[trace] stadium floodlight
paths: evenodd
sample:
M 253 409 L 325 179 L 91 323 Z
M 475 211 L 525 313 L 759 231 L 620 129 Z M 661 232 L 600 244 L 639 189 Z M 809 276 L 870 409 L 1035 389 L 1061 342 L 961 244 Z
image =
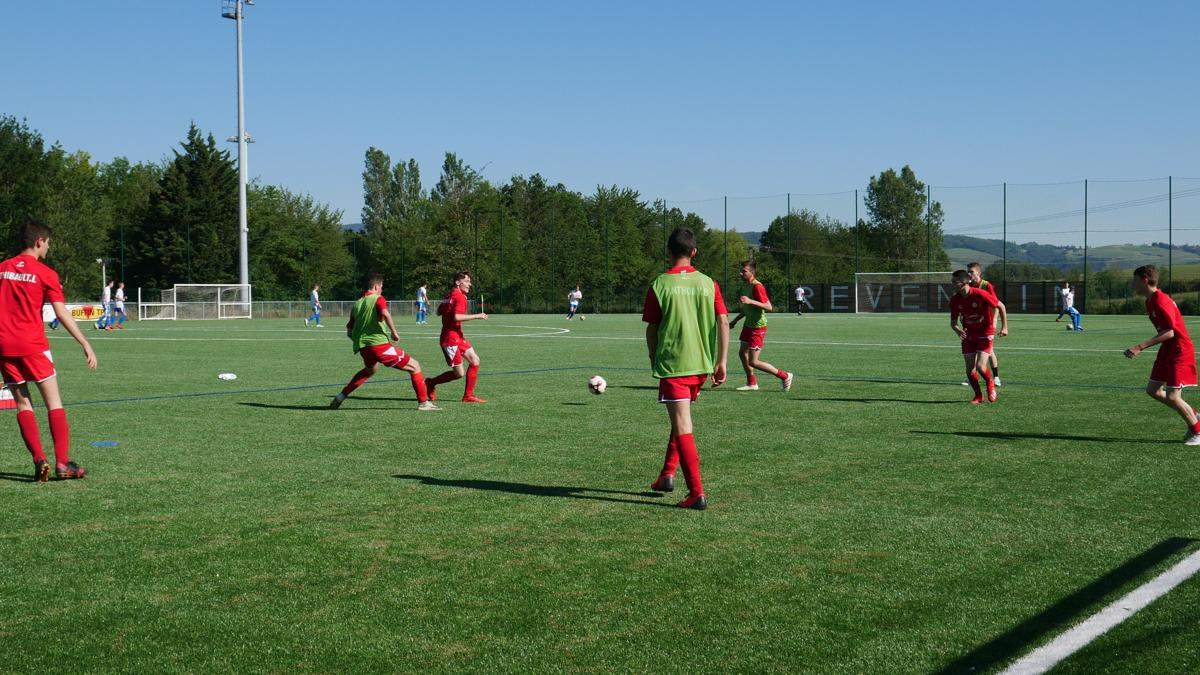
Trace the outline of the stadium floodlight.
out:
M 234 20 L 236 27 L 237 112 L 237 132 L 239 176 L 239 279 L 241 285 L 249 285 L 247 203 L 247 144 L 249 137 L 245 130 L 242 32 L 245 6 L 254 4 L 252 0 L 222 0 L 222 17 Z

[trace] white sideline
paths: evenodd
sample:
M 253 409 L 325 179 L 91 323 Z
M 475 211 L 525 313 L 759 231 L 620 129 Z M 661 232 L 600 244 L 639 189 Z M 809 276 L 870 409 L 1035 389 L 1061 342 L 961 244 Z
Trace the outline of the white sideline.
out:
M 1197 551 L 1158 576 L 1117 600 L 1083 622 L 1060 635 L 1051 642 L 1033 651 L 1004 670 L 1001 675 L 1022 675 L 1044 673 L 1100 636 L 1191 577 L 1200 571 L 1200 551 Z

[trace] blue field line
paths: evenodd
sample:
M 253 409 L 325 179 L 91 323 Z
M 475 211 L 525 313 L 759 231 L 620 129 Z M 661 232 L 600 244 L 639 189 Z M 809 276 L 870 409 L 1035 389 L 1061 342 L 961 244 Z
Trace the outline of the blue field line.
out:
M 266 393 L 273 393 L 335 387 L 341 389 L 345 382 L 299 385 L 283 387 L 180 393 L 73 402 L 68 403 L 71 407 L 88 405 L 109 404 L 189 398 Z M 518 375 L 585 370 L 624 371 L 647 371 L 647 368 L 632 368 L 602 367 L 585 365 L 577 366 L 532 369 L 507 371 L 485 372 L 486 376 Z M 363 385 L 405 382 L 408 378 L 374 378 Z

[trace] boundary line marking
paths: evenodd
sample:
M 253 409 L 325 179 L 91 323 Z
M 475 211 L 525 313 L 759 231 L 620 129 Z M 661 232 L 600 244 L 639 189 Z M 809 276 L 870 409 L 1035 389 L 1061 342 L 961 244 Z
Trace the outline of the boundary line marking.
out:
M 1081 623 L 1061 634 L 1049 643 L 1036 649 L 1002 671 L 1002 675 L 1023 675 L 1044 673 L 1190 578 L 1200 571 L 1200 551 L 1196 551 L 1158 576 L 1115 601 Z

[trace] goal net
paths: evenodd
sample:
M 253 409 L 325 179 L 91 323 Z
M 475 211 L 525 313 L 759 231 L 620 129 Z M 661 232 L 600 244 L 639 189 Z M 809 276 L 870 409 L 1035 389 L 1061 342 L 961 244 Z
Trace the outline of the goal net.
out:
M 950 298 L 954 289 L 950 271 L 935 272 L 855 273 L 855 313 L 904 312 L 933 312 L 948 311 Z
M 251 286 L 236 284 L 176 284 L 172 289 L 158 291 L 158 302 L 154 301 L 155 292 L 151 290 L 148 302 L 139 288 L 139 319 L 195 320 L 218 319 L 248 319 L 252 317 Z

